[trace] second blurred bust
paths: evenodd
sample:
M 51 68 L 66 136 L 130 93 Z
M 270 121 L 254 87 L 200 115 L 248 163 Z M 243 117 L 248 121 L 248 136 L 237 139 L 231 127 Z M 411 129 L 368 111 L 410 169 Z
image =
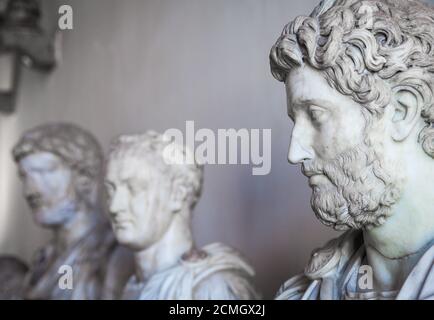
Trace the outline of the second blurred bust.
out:
M 170 147 L 177 149 L 173 154 L 184 155 L 190 151 L 179 145 L 175 145 L 166 137 L 154 132 L 148 132 L 142 135 L 122 136 L 113 142 L 108 160 L 105 182 L 108 198 L 110 217 L 115 234 L 119 242 L 135 250 L 136 273 L 130 279 L 124 291 L 124 299 L 157 300 L 173 300 L 184 299 L 188 300 L 215 299 L 229 300 L 236 299 L 254 299 L 259 297 L 252 284 L 253 270 L 236 250 L 221 244 L 212 244 L 201 249 L 195 248 L 191 228 L 191 217 L 193 209 L 201 194 L 203 169 L 198 164 L 168 164 L 165 158 L 165 148 Z
M 72 124 L 56 123 L 39 126 L 26 132 L 14 148 L 13 155 L 18 167 L 23 186 L 24 195 L 32 211 L 35 222 L 39 225 L 53 231 L 53 239 L 38 253 L 25 282 L 23 299 L 85 299 L 116 298 L 122 290 L 123 285 L 128 276 L 128 253 L 117 244 L 108 224 L 103 218 L 99 201 L 103 156 L 100 145 L 90 133 Z M 68 269 L 72 271 L 70 285 L 64 286 L 60 284 L 62 272 Z M 124 267 L 119 267 L 119 260 L 126 262 Z

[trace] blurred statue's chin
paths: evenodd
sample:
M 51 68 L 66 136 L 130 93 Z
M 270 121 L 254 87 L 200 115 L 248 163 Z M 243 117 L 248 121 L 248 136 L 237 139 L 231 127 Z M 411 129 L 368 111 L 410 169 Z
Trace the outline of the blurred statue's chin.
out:
M 34 212 L 34 219 L 36 223 L 44 227 L 57 227 L 65 224 L 69 222 L 74 216 L 77 210 L 76 206 L 76 202 L 70 199 L 68 199 L 61 202 L 56 205 L 42 207 Z

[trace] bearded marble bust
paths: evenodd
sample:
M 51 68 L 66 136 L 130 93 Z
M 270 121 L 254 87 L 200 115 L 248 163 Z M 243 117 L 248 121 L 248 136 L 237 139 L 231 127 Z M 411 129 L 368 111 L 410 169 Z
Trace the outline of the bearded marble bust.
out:
M 98 142 L 90 133 L 72 124 L 54 123 L 40 126 L 25 132 L 12 151 L 23 186 L 23 193 L 31 209 L 35 223 L 52 231 L 53 237 L 51 241 L 36 253 L 34 261 L 24 282 L 23 299 L 109 299 L 118 297 L 132 269 L 128 267 L 132 257 L 125 248 L 121 248 L 117 243 L 108 222 L 103 219 L 99 197 L 101 185 L 103 154 Z M 70 286 L 59 285 L 65 266 L 71 268 Z
M 434 8 L 418 1 L 400 0 L 327 0 L 321 2 L 310 16 L 300 16 L 286 26 L 270 53 L 271 69 L 274 77 L 285 84 L 288 104 L 288 114 L 294 123 L 288 158 L 292 164 L 299 164 L 312 189 L 311 205 L 320 222 L 345 233 L 314 252 L 303 274 L 293 277 L 283 285 L 277 296 L 278 299 L 434 299 L 434 293 L 434 77 Z M 367 287 L 360 286 L 361 269 L 371 271 L 372 285 Z
M 239 299 L 256 299 L 258 295 L 252 283 L 254 272 L 252 268 L 236 250 L 222 244 L 212 244 L 200 249 L 195 246 L 191 228 L 191 218 L 194 207 L 200 196 L 202 188 L 202 167 L 193 162 L 190 164 L 171 161 L 170 155 L 177 156 L 186 155 L 190 150 L 172 142 L 166 137 L 154 132 L 148 132 L 142 135 L 122 136 L 113 142 L 108 160 L 105 182 L 108 200 L 108 208 L 113 229 L 118 241 L 135 251 L 135 275 L 131 277 L 125 289 L 123 298 L 129 300 L 177 300 L 220 299 L 224 300 Z

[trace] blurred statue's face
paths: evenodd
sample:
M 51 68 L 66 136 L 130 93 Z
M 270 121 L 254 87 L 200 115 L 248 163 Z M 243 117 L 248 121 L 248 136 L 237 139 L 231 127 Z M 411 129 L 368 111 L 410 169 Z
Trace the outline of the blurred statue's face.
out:
M 288 157 L 291 163 L 302 163 L 302 171 L 309 179 L 309 184 L 313 191 L 311 202 L 317 217 L 325 224 L 337 229 L 360 228 L 380 225 L 391 212 L 390 207 L 397 200 L 399 193 L 395 183 L 397 173 L 393 172 L 394 166 L 384 161 L 381 152 L 380 141 L 385 141 L 385 120 L 374 119 L 375 125 L 365 130 L 366 121 L 362 112 L 363 108 L 349 97 L 341 94 L 330 86 L 320 73 L 312 68 L 305 66 L 292 70 L 286 80 L 288 104 L 288 113 L 294 124 Z
M 110 214 L 110 218 L 114 232 L 119 242 L 135 250 L 143 250 L 151 246 L 160 240 L 167 230 L 172 220 L 173 214 L 169 208 L 171 187 L 167 177 L 163 176 L 160 170 L 149 164 L 147 160 L 130 157 L 120 159 L 116 158 L 110 159 L 107 168 L 105 180 L 105 184 L 107 192 L 108 207 Z
M 43 152 L 28 155 L 20 160 L 18 164 L 19 174 L 23 184 L 23 189 L 24 195 L 32 211 L 36 223 L 46 227 L 55 227 L 60 226 L 66 223 L 73 217 L 76 210 L 76 194 L 74 186 L 74 176 L 72 170 L 58 157 L 51 153 Z

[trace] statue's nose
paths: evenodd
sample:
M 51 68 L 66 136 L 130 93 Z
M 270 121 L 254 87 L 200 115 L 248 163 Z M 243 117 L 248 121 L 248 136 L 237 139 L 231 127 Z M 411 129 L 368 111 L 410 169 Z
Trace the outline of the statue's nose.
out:
M 114 192 L 113 196 L 110 202 L 110 205 L 109 209 L 111 216 L 115 215 L 125 209 L 126 206 L 127 196 L 122 190 L 120 187 L 116 192 Z
M 298 164 L 308 160 L 312 160 L 313 158 L 313 152 L 311 148 L 306 141 L 304 141 L 298 137 L 296 132 L 294 131 L 292 135 L 288 154 L 288 161 L 292 164 Z

